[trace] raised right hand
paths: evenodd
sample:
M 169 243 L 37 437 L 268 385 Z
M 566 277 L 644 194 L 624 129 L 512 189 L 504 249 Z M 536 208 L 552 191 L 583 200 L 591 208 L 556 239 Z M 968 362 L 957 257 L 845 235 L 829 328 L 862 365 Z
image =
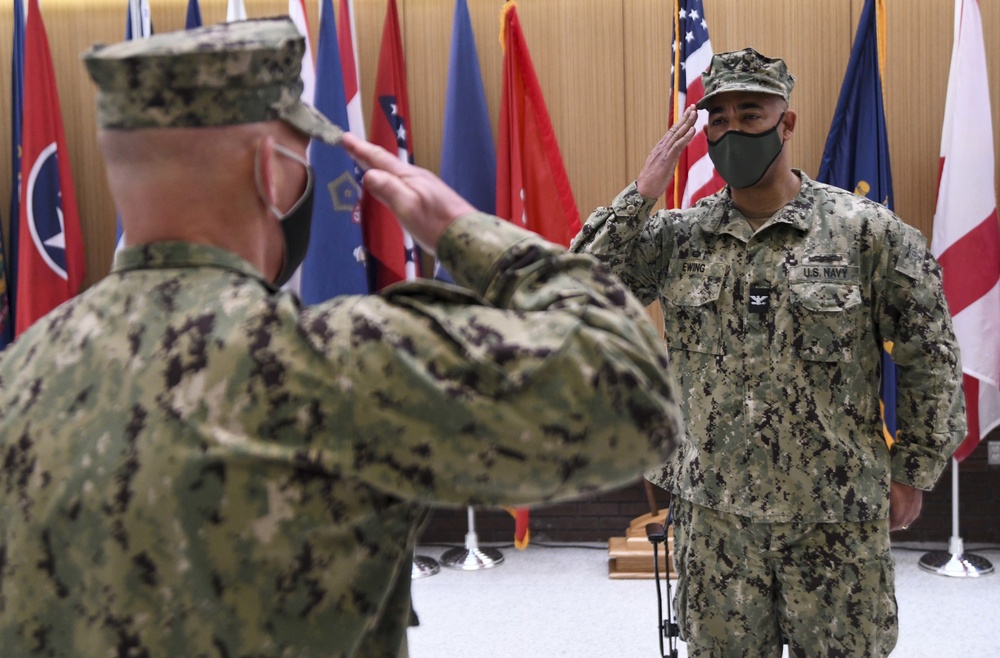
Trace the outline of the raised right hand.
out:
M 673 175 L 681 153 L 694 136 L 697 111 L 694 105 L 690 105 L 684 111 L 676 123 L 668 130 L 651 151 L 637 179 L 637 190 L 643 197 L 656 199 L 664 194 Z
M 429 171 L 402 161 L 395 155 L 378 146 L 365 141 L 349 133 L 344 133 L 342 144 L 348 152 L 365 171 L 363 182 L 365 189 L 393 211 L 403 228 L 408 231 L 421 248 L 431 254 L 436 253 L 436 247 L 444 230 L 458 217 L 475 212 L 475 208 L 445 183 Z

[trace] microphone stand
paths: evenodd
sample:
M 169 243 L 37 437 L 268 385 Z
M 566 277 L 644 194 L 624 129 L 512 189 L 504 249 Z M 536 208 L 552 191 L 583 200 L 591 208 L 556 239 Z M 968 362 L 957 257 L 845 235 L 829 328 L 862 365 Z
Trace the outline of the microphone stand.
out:
M 664 577 L 666 591 L 667 607 L 667 619 L 663 619 L 663 601 L 659 581 L 658 554 L 658 544 L 666 542 L 666 533 L 663 525 L 656 523 L 648 523 L 646 527 L 647 538 L 653 546 L 654 576 L 657 595 L 659 640 L 660 653 L 662 658 L 678 658 L 677 639 L 679 632 L 679 626 L 672 620 L 669 573 Z M 664 638 L 667 638 L 668 653 L 664 653 Z M 666 525 L 668 528 L 672 520 L 669 512 L 666 521 Z

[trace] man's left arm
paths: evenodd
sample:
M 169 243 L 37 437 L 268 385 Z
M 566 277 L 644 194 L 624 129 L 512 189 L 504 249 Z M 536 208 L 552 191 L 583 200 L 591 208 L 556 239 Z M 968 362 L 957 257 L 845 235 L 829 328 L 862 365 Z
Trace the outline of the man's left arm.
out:
M 891 450 L 892 504 L 891 520 L 899 527 L 906 525 L 919 514 L 920 493 L 909 488 L 925 491 L 931 489 L 966 432 L 966 421 L 959 348 L 942 286 L 940 266 L 927 249 L 925 239 L 917 230 L 900 222 L 891 222 L 881 263 L 884 277 L 877 290 L 876 317 L 882 339 L 893 342 L 892 356 L 899 369 L 897 381 L 897 436 Z

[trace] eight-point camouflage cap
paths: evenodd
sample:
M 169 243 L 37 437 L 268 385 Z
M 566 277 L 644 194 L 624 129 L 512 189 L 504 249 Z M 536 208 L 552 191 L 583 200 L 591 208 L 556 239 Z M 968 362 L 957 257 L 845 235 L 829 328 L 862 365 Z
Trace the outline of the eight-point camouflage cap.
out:
M 795 81 L 794 77 L 788 73 L 786 65 L 782 59 L 765 57 L 750 47 L 742 50 L 717 54 L 713 56 L 708 69 L 702 75 L 705 94 L 697 104 L 697 109 L 706 109 L 707 103 L 711 98 L 721 93 L 737 91 L 765 93 L 782 96 L 787 103 Z
M 126 41 L 110 46 L 96 44 L 82 55 L 86 66 L 97 87 L 98 123 L 103 129 L 124 129 L 221 126 L 278 120 L 282 120 L 308 135 L 331 145 L 339 143 L 342 131 L 317 111 L 301 101 L 303 85 L 300 75 L 301 63 L 305 48 L 304 39 L 289 18 L 273 18 L 227 23 Z

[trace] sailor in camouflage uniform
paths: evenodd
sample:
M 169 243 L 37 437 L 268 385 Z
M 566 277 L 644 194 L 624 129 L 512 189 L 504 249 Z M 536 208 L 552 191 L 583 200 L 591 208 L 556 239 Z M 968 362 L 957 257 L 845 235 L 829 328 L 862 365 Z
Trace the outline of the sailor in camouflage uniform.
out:
M 749 49 L 716 55 L 703 77 L 706 94 L 697 107 L 708 111 L 709 154 L 728 187 L 684 211 L 651 211 L 667 187 L 680 153 L 694 135 L 697 110 L 691 106 L 654 148 L 636 182 L 590 216 L 571 249 L 598 256 L 647 304 L 660 300 L 672 369 L 680 384 L 687 433 L 674 459 L 646 477 L 673 492 L 678 619 L 691 656 L 781 656 L 783 638 L 794 656 L 885 656 L 895 644 L 897 624 L 889 530 L 908 525 L 919 515 L 922 492 L 931 488 L 966 430 L 958 348 L 942 290 L 940 272 L 920 233 L 875 202 L 815 181 L 789 166 L 785 142 L 792 136 L 796 117 L 787 104 L 794 81 L 782 60 L 767 58 Z M 882 434 L 879 403 L 880 349 L 887 340 L 898 367 L 898 436 L 891 446 Z
M 0 357 L 0 510 L 0 654 L 6 657 L 389 657 L 405 655 L 412 553 L 418 521 L 427 505 L 514 504 L 561 500 L 622 484 L 669 456 L 677 441 L 680 414 L 662 346 L 638 301 L 593 258 L 574 254 L 473 208 L 432 175 L 341 131 L 300 102 L 303 41 L 291 21 L 274 19 L 215 26 L 88 50 L 83 59 L 99 90 L 100 144 L 128 243 L 109 276 L 39 321 Z M 379 295 L 342 297 L 308 309 L 275 285 L 302 260 L 312 177 L 304 158 L 308 136 L 344 146 L 366 169 L 367 190 L 393 208 L 411 234 L 445 264 L 461 287 L 427 281 L 399 285 Z

